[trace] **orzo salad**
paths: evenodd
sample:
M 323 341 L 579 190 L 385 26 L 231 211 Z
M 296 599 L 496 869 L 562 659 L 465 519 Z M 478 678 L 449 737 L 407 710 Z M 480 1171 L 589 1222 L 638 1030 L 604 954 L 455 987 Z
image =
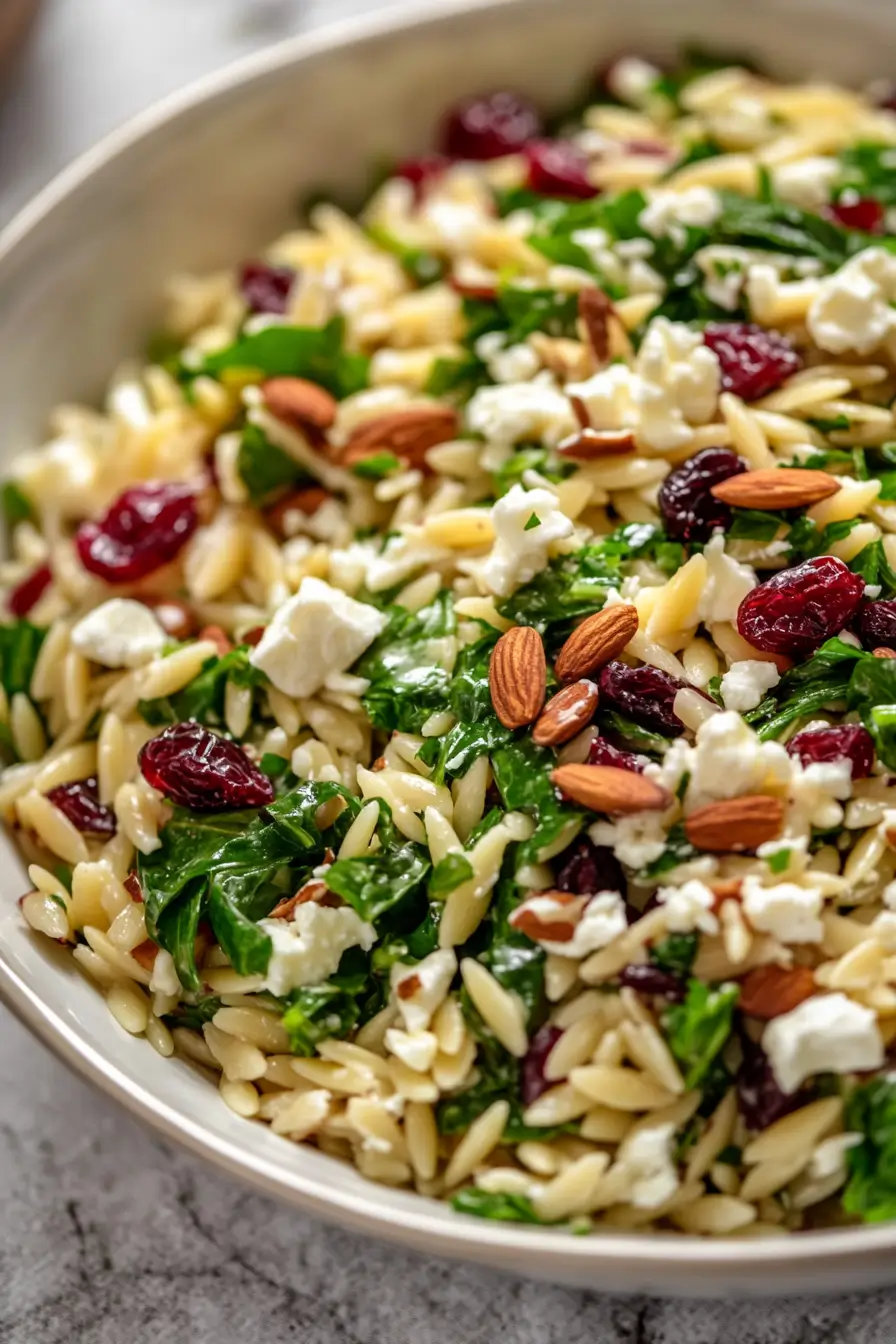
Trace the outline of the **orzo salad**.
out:
M 48 442 L 15 457 L 4 495 L 13 557 L 2 565 L 0 801 L 31 865 L 21 913 L 33 929 L 67 945 L 124 1029 L 209 1071 L 228 1107 L 355 1165 L 370 1179 L 448 1200 L 462 1213 L 532 1224 L 761 1236 L 896 1213 L 896 729 L 896 105 L 893 90 L 776 84 L 747 68 L 693 56 L 672 70 L 630 56 L 613 62 L 571 114 L 548 121 L 524 96 L 498 91 L 449 110 L 435 152 L 395 165 L 357 215 L 329 203 L 237 270 L 171 282 L 164 337 L 113 378 L 103 410 L 58 407 Z

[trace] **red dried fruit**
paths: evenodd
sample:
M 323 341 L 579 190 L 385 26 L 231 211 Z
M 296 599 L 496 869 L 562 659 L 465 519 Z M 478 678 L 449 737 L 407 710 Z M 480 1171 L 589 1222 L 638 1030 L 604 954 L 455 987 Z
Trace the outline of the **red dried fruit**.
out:
M 191 487 L 182 483 L 162 482 L 132 487 L 122 493 L 99 522 L 88 522 L 81 525 L 75 537 L 76 548 L 82 564 L 86 570 L 111 584 L 130 583 L 140 579 L 174 559 L 195 530 L 198 522 L 196 495 Z
M 716 353 L 720 363 L 722 388 L 748 400 L 760 398 L 776 388 L 801 367 L 801 360 L 789 341 L 778 332 L 747 323 L 733 322 L 729 323 L 708 323 L 704 331 L 704 343 Z
M 781 571 L 754 589 L 741 601 L 736 620 L 737 630 L 753 647 L 766 652 L 799 656 L 811 654 L 827 639 L 849 624 L 863 598 L 865 579 L 849 570 L 845 562 L 827 555 L 812 558 L 795 567 Z
M 885 213 L 884 206 L 876 199 L 870 197 L 864 198 L 858 197 L 854 199 L 844 199 L 830 206 L 826 212 L 831 220 L 844 228 L 874 234 L 884 233 Z
M 7 606 L 12 615 L 18 618 L 24 618 L 37 603 L 52 580 L 52 571 L 48 565 L 43 565 L 34 570 L 11 591 L 7 598 Z
M 896 599 L 882 599 L 862 604 L 855 623 L 856 632 L 865 648 L 876 649 L 880 647 L 896 650 Z
M 116 833 L 116 818 L 113 810 L 99 801 L 98 782 L 94 776 L 84 779 L 63 784 L 49 791 L 46 798 L 81 832 L 90 835 L 109 837 Z
M 630 988 L 641 994 L 650 995 L 658 995 L 673 1001 L 682 1000 L 685 995 L 684 985 L 678 977 L 650 963 L 632 963 L 623 968 L 619 975 L 619 982 L 621 986 Z
M 250 760 L 237 744 L 217 735 L 194 721 L 172 725 L 145 745 L 140 752 L 139 765 L 144 778 L 174 804 L 198 811 L 208 812 L 261 807 L 270 803 L 274 796 L 272 783 Z
M 588 158 L 578 147 L 568 141 L 539 139 L 529 142 L 524 149 L 528 172 L 527 184 L 529 189 L 543 195 L 582 199 L 588 199 L 598 194 L 598 189 L 591 182 L 588 175 Z
M 658 495 L 658 504 L 668 535 L 677 541 L 706 541 L 716 528 L 728 529 L 731 522 L 731 508 L 711 495 L 712 487 L 747 470 L 747 463 L 730 449 L 719 447 L 703 449 L 670 473 L 663 482 Z
M 626 891 L 626 881 L 620 864 L 610 848 L 595 845 L 588 838 L 578 842 L 567 852 L 569 856 L 557 873 L 555 887 L 562 892 L 592 896 L 603 891 L 615 891 L 621 894 Z
M 542 123 L 538 111 L 530 101 L 511 91 L 496 91 L 490 94 L 465 100 L 455 106 L 447 115 L 442 127 L 441 142 L 444 153 L 455 159 L 485 161 L 518 152 L 531 140 L 542 134 Z
M 789 755 L 798 757 L 804 766 L 817 762 L 831 762 L 845 759 L 850 762 L 852 779 L 862 779 L 870 775 L 874 763 L 875 753 L 873 740 L 865 728 L 856 724 L 805 730 L 795 735 L 787 744 L 786 749 Z
M 553 1085 L 553 1080 L 548 1080 L 544 1074 L 545 1063 L 552 1049 L 563 1033 L 560 1028 L 551 1024 L 544 1024 L 531 1040 L 527 1054 L 522 1058 L 520 1076 L 520 1093 L 524 1105 L 529 1106 Z
M 269 265 L 264 262 L 250 262 L 243 263 L 239 278 L 240 292 L 250 312 L 259 313 L 284 314 L 287 310 L 291 289 L 297 273 L 290 267 Z
M 736 1076 L 736 1087 L 739 1110 L 748 1128 L 752 1131 L 761 1131 L 796 1108 L 801 1102 L 800 1094 L 786 1095 L 777 1084 L 769 1059 L 762 1047 L 744 1036 L 742 1040 L 743 1060 Z
M 605 738 L 597 737 L 592 741 L 587 760 L 589 764 L 607 765 L 642 773 L 647 758 L 641 758 L 634 754 L 617 748 Z
M 659 669 L 646 665 L 635 669 L 617 660 L 606 665 L 601 672 L 599 682 L 600 702 L 603 708 L 615 708 L 640 725 L 667 736 L 676 736 L 684 731 L 684 725 L 674 712 L 673 706 L 676 695 L 686 684 Z
M 451 165 L 451 160 L 442 154 L 431 153 L 401 161 L 394 170 L 394 176 L 410 182 L 414 188 L 418 201 L 429 185 L 440 178 Z

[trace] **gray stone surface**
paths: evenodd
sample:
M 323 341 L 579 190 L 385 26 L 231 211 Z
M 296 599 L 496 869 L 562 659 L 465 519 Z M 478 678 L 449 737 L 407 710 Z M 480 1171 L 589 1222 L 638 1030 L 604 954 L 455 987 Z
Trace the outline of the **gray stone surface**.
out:
M 67 1073 L 5 1013 L 0 1011 L 0 1344 L 287 1344 L 489 1344 L 497 1338 L 515 1344 L 771 1344 L 892 1344 L 896 1338 L 896 1298 L 885 1293 L 830 1301 L 727 1304 L 624 1301 L 530 1283 L 408 1254 L 334 1230 L 252 1194 L 162 1143 Z M 53 0 L 0 111 L 0 215 L 3 219 L 77 152 L 160 94 L 244 51 L 308 24 L 366 8 L 363 0 L 324 0 L 307 6 L 284 0 Z

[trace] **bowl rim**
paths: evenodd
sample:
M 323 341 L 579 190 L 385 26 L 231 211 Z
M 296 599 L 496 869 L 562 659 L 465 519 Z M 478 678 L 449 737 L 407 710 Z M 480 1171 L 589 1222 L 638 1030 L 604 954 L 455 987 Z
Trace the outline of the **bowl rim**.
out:
M 338 1191 L 297 1164 L 285 1165 L 219 1137 L 146 1088 L 135 1074 L 123 1072 L 50 1007 L 9 962 L 0 939 L 0 1000 L 65 1064 L 162 1136 L 269 1196 L 290 1202 L 306 1211 L 350 1230 L 455 1258 L 497 1263 L 491 1253 L 500 1248 L 504 1269 L 540 1258 L 538 1277 L 561 1283 L 571 1264 L 626 1268 L 640 1276 L 699 1267 L 729 1273 L 728 1285 L 740 1281 L 755 1293 L 762 1268 L 818 1269 L 826 1262 L 855 1262 L 896 1248 L 896 1223 L 806 1231 L 785 1240 L 709 1239 L 687 1234 L 597 1230 L 584 1237 L 458 1215 L 445 1219 L 443 1203 L 413 1195 L 406 1213 L 383 1209 L 377 1200 L 378 1184 L 359 1175 L 359 1191 Z M 314 57 L 472 12 L 508 10 L 522 0 L 393 0 L 373 13 L 346 17 L 286 38 L 233 61 L 162 97 L 111 131 L 57 174 L 0 230 L 0 269 L 35 227 L 98 172 L 186 113 Z M 794 6 L 819 16 L 819 0 L 790 0 Z M 788 1286 L 773 1275 L 770 1282 L 785 1292 Z M 621 1278 L 618 1291 L 632 1291 Z

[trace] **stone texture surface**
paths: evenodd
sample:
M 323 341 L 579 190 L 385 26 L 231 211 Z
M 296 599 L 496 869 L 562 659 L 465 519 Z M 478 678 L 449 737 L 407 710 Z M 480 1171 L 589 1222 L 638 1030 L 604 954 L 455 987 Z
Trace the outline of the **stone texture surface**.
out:
M 512 1279 L 405 1253 L 334 1230 L 244 1191 L 194 1160 L 167 1147 L 73 1077 L 0 1010 L 0 1344 L 256 1344 L 385 1344 L 490 1344 L 497 1337 L 515 1344 L 789 1344 L 892 1344 L 896 1334 L 896 1297 L 885 1293 L 827 1301 L 712 1304 L 617 1300 Z M 306 6 L 291 0 L 50 0 L 42 22 L 0 109 L 0 218 L 4 219 L 51 175 L 104 132 L 166 91 L 234 56 L 303 26 L 364 9 L 366 0 L 323 0 Z

